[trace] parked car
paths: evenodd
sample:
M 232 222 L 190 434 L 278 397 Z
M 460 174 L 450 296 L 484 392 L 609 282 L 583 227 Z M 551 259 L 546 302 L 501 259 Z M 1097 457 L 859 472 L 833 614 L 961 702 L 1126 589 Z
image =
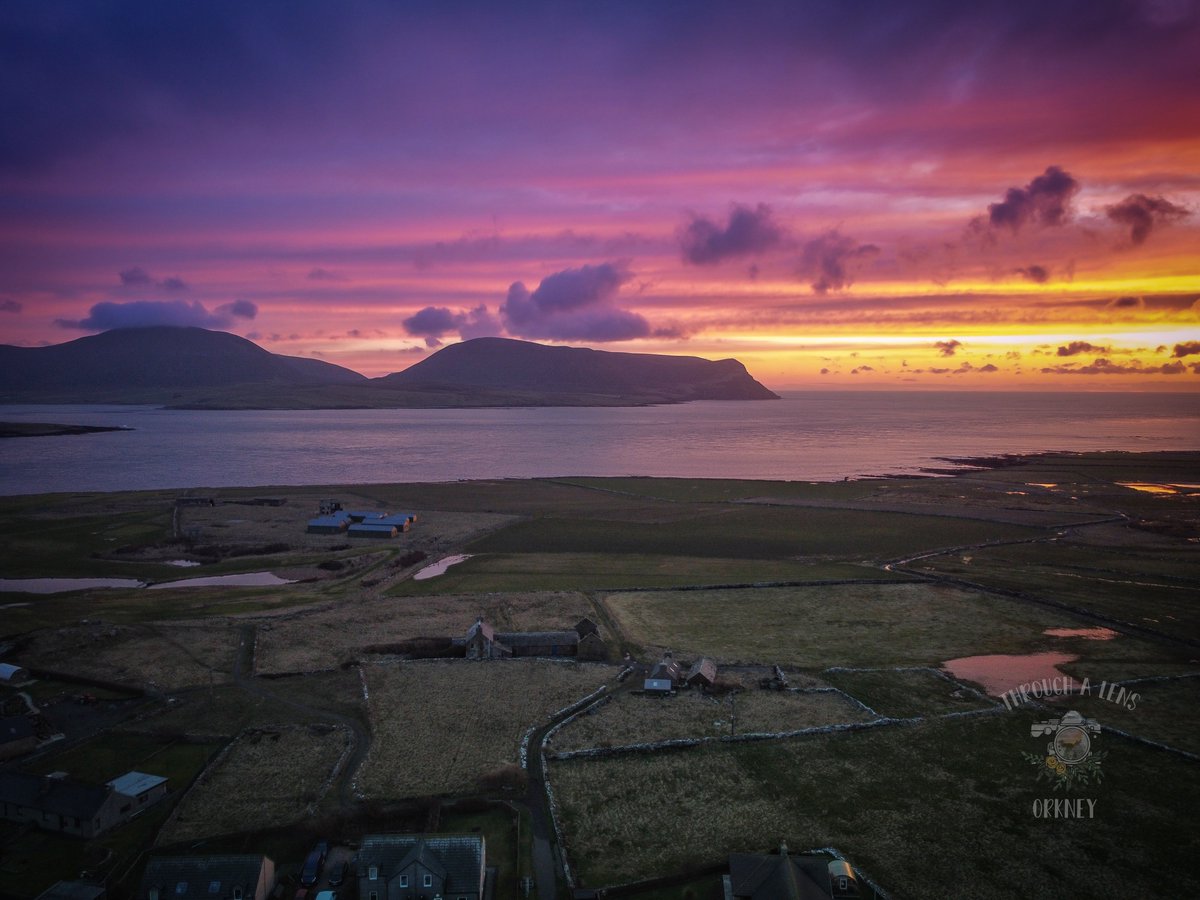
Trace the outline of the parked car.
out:
M 299 881 L 302 886 L 309 887 L 316 884 L 319 879 L 328 851 L 328 843 L 324 841 L 319 841 L 308 855 L 302 869 Z
M 348 872 L 348 862 L 343 861 L 333 870 L 329 877 L 328 882 L 331 887 L 338 887 L 342 885 Z

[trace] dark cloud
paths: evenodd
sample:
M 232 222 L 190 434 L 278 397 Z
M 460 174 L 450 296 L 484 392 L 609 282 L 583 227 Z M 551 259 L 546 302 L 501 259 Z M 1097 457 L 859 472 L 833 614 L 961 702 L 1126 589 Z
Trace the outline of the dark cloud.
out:
M 1095 345 L 1085 341 L 1074 341 L 1065 345 L 1059 346 L 1056 351 L 1056 355 L 1060 357 L 1068 357 L 1086 353 L 1108 354 L 1112 352 L 1112 348 L 1110 347 Z
M 1123 296 L 1125 297 L 1114 298 L 1106 304 L 1107 308 L 1116 309 L 1142 309 L 1145 305 L 1144 299 L 1140 297 Z
M 821 376 L 822 375 L 826 375 L 830 373 L 830 372 L 829 368 L 825 367 L 823 367 L 820 371 Z
M 501 330 L 500 326 L 484 305 L 469 310 L 456 312 L 444 307 L 426 307 L 401 322 L 402 326 L 409 335 L 425 338 L 426 347 L 436 347 L 441 345 L 441 339 L 450 334 L 457 333 L 464 339 L 498 335 Z
M 964 345 L 956 339 L 951 340 L 935 342 L 934 346 L 938 351 L 941 356 L 946 357 L 954 356 L 957 350 Z
M 999 371 L 998 367 L 993 364 L 989 363 L 979 368 L 977 371 L 987 373 L 993 373 Z
M 841 290 L 853 284 L 853 276 L 860 264 L 879 254 L 879 248 L 873 244 L 861 244 L 852 238 L 833 229 L 805 244 L 798 266 L 798 274 L 811 280 L 811 287 L 816 294 L 824 295 L 831 290 Z
M 1049 269 L 1040 265 L 1034 264 L 1024 267 L 1013 269 L 1014 273 L 1019 275 L 1034 283 L 1042 284 L 1047 282 L 1050 277 L 1050 273 Z
M 1078 375 L 1172 375 L 1183 374 L 1187 368 L 1183 362 L 1168 363 L 1158 366 L 1144 367 L 1138 364 L 1128 365 L 1114 363 L 1103 357 L 1094 360 L 1092 364 L 1085 366 L 1078 366 L 1071 364 L 1042 368 L 1041 372 L 1045 374 Z
M 1175 345 L 1172 352 L 1172 357 L 1177 358 L 1181 358 L 1192 355 L 1200 354 L 1200 341 L 1191 341 L 1182 343 Z
M 1152 197 L 1139 193 L 1130 195 L 1115 205 L 1106 207 L 1105 211 L 1108 218 L 1116 223 L 1129 228 L 1129 237 L 1132 244 L 1138 246 L 1144 243 L 1155 228 L 1184 218 L 1191 214 L 1188 210 L 1171 202 L 1160 196 Z
M 164 290 L 174 292 L 188 290 L 188 285 L 180 277 L 174 276 L 156 282 L 147 270 L 139 266 L 135 266 L 118 272 L 120 281 L 123 287 L 137 288 L 155 287 Z
M 1014 234 L 1030 221 L 1046 227 L 1064 225 L 1071 216 L 1071 202 L 1080 189 L 1079 182 L 1059 166 L 1050 166 L 1023 188 L 1009 188 L 1002 202 L 989 204 L 987 222 L 991 228 L 1009 228 Z
M 309 280 L 318 281 L 343 281 L 347 280 L 344 276 L 324 268 L 317 267 L 310 270 L 305 277 Z
M 507 331 L 514 336 L 536 339 L 562 340 L 617 341 L 649 336 L 653 332 L 646 319 L 638 314 L 615 306 L 614 302 L 620 287 L 632 277 L 623 263 L 605 263 L 564 270 L 546 277 L 532 293 L 522 282 L 512 283 L 500 312 Z
M 97 332 L 115 329 L 157 326 L 189 326 L 221 330 L 229 327 L 238 319 L 252 320 L 257 314 L 257 306 L 250 301 L 240 300 L 219 306 L 210 313 L 199 301 L 135 301 L 126 303 L 102 302 L 92 306 L 87 317 L 81 320 L 56 319 L 54 323 L 61 327 Z
M 21 312 L 23 308 L 23 304 L 17 301 L 10 299 L 0 299 L 0 312 L 17 314 Z
M 774 221 L 770 207 L 761 203 L 754 208 L 736 204 L 732 208 L 725 226 L 705 217 L 693 216 L 689 224 L 681 230 L 679 235 L 684 261 L 698 265 L 716 264 L 728 259 L 755 255 L 779 246 L 784 241 L 785 229 Z

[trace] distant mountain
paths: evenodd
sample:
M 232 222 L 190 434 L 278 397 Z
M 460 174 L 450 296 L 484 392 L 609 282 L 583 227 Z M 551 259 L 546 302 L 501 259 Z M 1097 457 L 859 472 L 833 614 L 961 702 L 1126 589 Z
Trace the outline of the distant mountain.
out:
M 145 403 L 181 408 L 233 409 L 412 408 L 527 406 L 614 406 L 680 402 L 702 399 L 742 400 L 778 398 L 751 377 L 738 361 L 611 352 L 553 346 L 496 338 L 482 338 L 451 345 L 406 370 L 376 379 L 319 360 L 272 354 L 252 342 L 231 334 L 186 327 L 152 327 L 114 330 L 53 346 L 34 348 L 0 346 L 0 402 L 65 403 Z
M 449 346 L 405 370 L 375 380 L 386 387 L 414 390 L 475 389 L 490 391 L 539 392 L 546 395 L 582 395 L 600 398 L 617 398 L 630 403 L 679 402 L 704 399 L 729 400 L 779 399 L 777 395 L 752 378 L 740 361 L 729 359 L 714 361 L 693 357 L 617 352 L 553 346 L 501 338 L 478 338 Z
M 116 329 L 54 346 L 34 348 L 0 346 L 0 396 L 16 399 L 44 397 L 90 399 L 128 397 L 133 400 L 162 392 L 268 383 L 287 386 L 365 384 L 368 379 L 356 372 L 317 360 L 274 355 L 243 337 L 194 327 L 163 327 Z

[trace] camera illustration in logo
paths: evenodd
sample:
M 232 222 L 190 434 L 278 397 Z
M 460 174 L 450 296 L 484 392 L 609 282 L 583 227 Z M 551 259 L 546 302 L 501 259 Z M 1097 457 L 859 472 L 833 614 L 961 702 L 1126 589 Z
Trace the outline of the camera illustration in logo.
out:
M 1074 786 L 1098 782 L 1102 779 L 1101 762 L 1106 754 L 1094 752 L 1093 741 L 1101 732 L 1101 726 L 1095 720 L 1086 718 L 1072 709 L 1060 718 L 1053 718 L 1032 724 L 1030 729 L 1031 737 L 1050 737 L 1045 754 L 1024 753 L 1025 759 L 1038 768 L 1038 779 L 1047 779 L 1054 783 L 1055 788 L 1070 791 Z

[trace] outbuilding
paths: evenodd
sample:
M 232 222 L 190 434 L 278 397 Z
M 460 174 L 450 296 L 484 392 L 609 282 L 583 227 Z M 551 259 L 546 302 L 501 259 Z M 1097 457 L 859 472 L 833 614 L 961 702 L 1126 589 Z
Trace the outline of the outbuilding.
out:
M 165 797 L 168 790 L 166 777 L 132 771 L 106 783 L 115 791 L 131 801 L 128 813 L 133 816 Z
M 664 696 L 668 695 L 672 692 L 673 686 L 671 680 L 660 678 L 646 678 L 643 683 L 643 690 L 647 695 L 660 696 Z
M 398 532 L 394 525 L 387 525 L 370 522 L 361 522 L 350 525 L 347 532 L 350 537 L 381 539 L 390 539 L 396 537 Z
M 687 685 L 693 687 L 711 687 L 715 684 L 717 676 L 717 668 L 715 663 L 707 658 L 701 658 L 695 662 L 689 671 L 685 679 Z
M 339 513 L 317 517 L 308 521 L 307 532 L 311 534 L 339 534 L 345 531 L 350 523 L 349 517 Z
M 18 666 L 6 663 L 0 663 L 0 683 L 16 684 L 28 680 L 29 674 L 27 670 Z

